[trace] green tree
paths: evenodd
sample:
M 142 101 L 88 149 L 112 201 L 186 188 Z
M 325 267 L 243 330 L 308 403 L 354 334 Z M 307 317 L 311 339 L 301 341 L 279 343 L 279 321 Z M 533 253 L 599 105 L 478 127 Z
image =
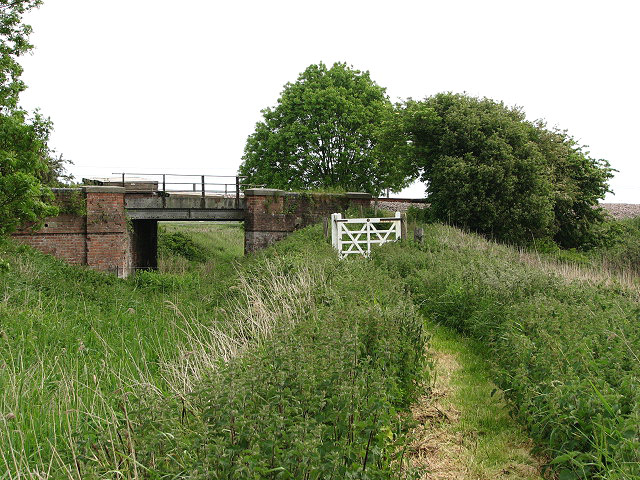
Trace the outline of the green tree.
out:
M 377 195 L 386 188 L 397 192 L 409 183 L 406 166 L 401 164 L 379 147 L 383 133 L 391 130 L 384 125 L 393 125 L 394 111 L 384 89 L 371 80 L 369 73 L 355 70 L 343 63 L 336 63 L 330 68 L 321 63 L 308 67 L 294 83 L 287 83 L 275 107 L 263 109 L 263 120 L 257 123 L 255 131 L 248 138 L 239 174 L 248 176 L 251 183 L 264 184 L 270 187 L 297 190 L 325 188 L 364 191 Z
M 41 0 L 0 0 L 0 235 L 11 233 L 22 223 L 29 222 L 36 224 L 45 216 L 56 213 L 56 209 L 50 205 L 52 194 L 46 183 L 52 183 L 62 171 L 61 158 L 54 158 L 47 144 L 51 128 L 51 122 L 37 113 L 30 116 L 18 105 L 19 95 L 26 87 L 20 78 L 22 71 L 18 59 L 33 47 L 27 40 L 32 28 L 22 22 L 24 13 L 40 5 Z
M 419 102 L 410 100 L 402 108 L 401 120 L 410 148 L 413 168 L 427 184 L 427 195 L 434 217 L 504 241 L 520 244 L 530 243 L 533 239 L 550 239 L 565 247 L 587 247 L 596 241 L 597 224 L 605 218 L 597 202 L 607 192 L 612 170 L 606 161 L 593 159 L 565 132 L 547 129 L 544 122 L 528 122 L 523 111 L 486 98 L 481 99 L 459 94 L 442 93 Z
M 601 234 L 606 232 L 599 226 L 605 221 L 606 214 L 599 204 L 609 190 L 609 181 L 613 176 L 614 171 L 606 160 L 591 158 L 589 154 L 566 130 L 548 129 L 543 121 L 536 121 L 532 130 L 532 138 L 548 163 L 551 171 L 554 211 L 554 239 L 557 244 L 566 248 L 579 247 L 585 249 L 597 246 L 602 241 Z

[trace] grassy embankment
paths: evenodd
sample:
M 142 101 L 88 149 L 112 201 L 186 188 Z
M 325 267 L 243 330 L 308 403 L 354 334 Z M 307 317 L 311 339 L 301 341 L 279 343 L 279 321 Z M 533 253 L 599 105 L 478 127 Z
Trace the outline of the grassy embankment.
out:
M 235 228 L 227 233 L 237 237 L 238 252 L 209 248 L 210 262 L 194 265 L 186 272 L 161 274 L 142 272 L 134 278 L 124 281 L 82 268 L 74 267 L 0 238 L 0 416 L 0 478 L 17 478 L 18 472 L 30 479 L 38 474 L 78 478 L 83 474 L 83 464 L 90 461 L 79 457 L 81 451 L 90 456 L 98 438 L 105 435 L 124 442 L 121 425 L 127 414 L 127 406 L 146 396 L 180 394 L 189 388 L 190 379 L 197 376 L 187 358 L 193 343 L 201 338 L 192 328 L 209 328 L 215 325 L 224 292 L 232 285 L 233 265 L 228 260 L 241 254 L 242 232 Z M 174 312 L 171 306 L 178 306 L 203 321 L 197 325 L 190 325 Z M 208 277 L 197 273 L 205 267 L 208 271 Z M 212 243 L 217 241 L 215 234 L 208 239 Z
M 577 478 L 640 479 L 640 314 L 638 278 L 623 271 L 625 257 L 631 249 L 622 244 L 609 257 L 606 251 L 594 252 L 579 264 L 556 253 L 546 256 L 498 245 L 449 227 L 429 224 L 426 228 L 424 245 L 393 245 L 374 255 L 374 262 L 402 277 L 426 317 L 439 324 L 446 325 L 481 342 L 493 364 L 492 375 L 505 394 L 514 414 L 551 457 L 551 465 L 562 480 Z M 617 267 L 612 271 L 602 268 L 602 256 Z
M 416 393 L 417 381 L 425 376 L 422 322 L 399 282 L 383 272 L 369 269 L 364 261 L 339 262 L 330 246 L 318 240 L 319 229 L 303 232 L 259 255 L 241 259 L 242 231 L 198 232 L 198 236 L 176 235 L 171 225 L 162 240 L 161 273 L 143 272 L 125 281 L 63 263 L 7 241 L 1 241 L 0 302 L 0 478 L 90 478 L 269 477 L 288 478 L 347 477 L 389 478 L 398 467 L 404 426 L 395 409 L 407 406 Z M 225 243 L 231 239 L 236 247 L 230 252 Z M 195 260 L 176 259 L 176 253 Z
M 617 276 L 558 255 L 547 257 L 502 247 L 448 227 L 428 226 L 423 247 L 409 244 L 386 246 L 370 261 L 339 262 L 319 239 L 319 228 L 303 231 L 269 251 L 233 267 L 212 268 L 166 256 L 161 262 L 176 273 L 144 273 L 126 282 L 61 264 L 8 244 L 2 244 L 2 366 L 0 376 L 4 422 L 0 431 L 1 461 L 14 474 L 47 471 L 64 478 L 157 476 L 172 471 L 176 476 L 226 474 L 301 478 L 316 473 L 340 477 L 363 468 L 374 478 L 387 477 L 402 438 L 393 406 L 405 404 L 412 396 L 417 346 L 422 337 L 412 305 L 402 291 L 407 287 L 425 317 L 482 341 L 474 346 L 493 362 L 491 372 L 516 416 L 550 455 L 559 478 L 638 478 L 638 416 L 639 339 L 637 281 L 630 275 Z M 508 424 L 502 413 L 479 406 L 459 428 L 486 438 Z M 467 367 L 459 393 L 468 411 L 487 398 L 487 382 L 469 390 L 468 382 L 487 373 Z M 435 326 L 435 346 L 455 351 L 462 360 L 470 353 L 439 337 Z M 488 441 L 484 457 L 497 459 L 496 442 Z M 215 248 L 208 247 L 207 258 L 215 258 Z M 172 249 L 185 247 L 179 237 Z

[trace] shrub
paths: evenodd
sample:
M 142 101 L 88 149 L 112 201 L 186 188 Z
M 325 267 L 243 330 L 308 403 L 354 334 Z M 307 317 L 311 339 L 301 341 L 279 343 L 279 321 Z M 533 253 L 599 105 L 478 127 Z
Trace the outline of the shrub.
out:
M 207 257 L 205 250 L 201 247 L 187 234 L 181 232 L 167 233 L 160 231 L 158 238 L 158 247 L 160 252 L 181 256 L 191 261 L 202 263 L 206 261 Z
M 487 98 L 476 98 L 461 94 L 439 93 L 420 102 L 408 100 L 396 117 L 402 124 L 407 138 L 399 137 L 406 155 L 411 156 L 415 171 L 427 185 L 427 197 L 434 217 L 441 221 L 474 231 L 508 243 L 527 244 L 536 238 L 552 239 L 564 248 L 589 248 L 598 241 L 598 225 L 604 221 L 604 213 L 597 203 L 608 191 L 612 170 L 606 161 L 592 158 L 566 131 L 548 129 L 543 121 L 529 122 L 520 108 L 513 108 Z

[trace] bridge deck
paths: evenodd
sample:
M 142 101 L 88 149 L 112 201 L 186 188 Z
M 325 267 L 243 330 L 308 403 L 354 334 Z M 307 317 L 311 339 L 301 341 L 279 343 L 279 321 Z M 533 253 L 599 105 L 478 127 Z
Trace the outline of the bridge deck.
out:
M 246 201 L 244 197 L 239 198 L 221 195 L 207 194 L 203 196 L 197 192 L 126 192 L 125 197 L 125 208 L 129 217 L 134 220 L 206 220 L 229 221 L 243 221 L 245 217 Z

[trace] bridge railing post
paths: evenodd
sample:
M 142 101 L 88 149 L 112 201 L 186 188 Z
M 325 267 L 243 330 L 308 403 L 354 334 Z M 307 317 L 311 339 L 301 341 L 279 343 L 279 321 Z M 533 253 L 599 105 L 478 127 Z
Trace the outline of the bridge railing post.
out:
M 236 206 L 235 204 L 236 209 L 239 208 L 240 190 L 240 177 L 238 176 L 236 176 Z

